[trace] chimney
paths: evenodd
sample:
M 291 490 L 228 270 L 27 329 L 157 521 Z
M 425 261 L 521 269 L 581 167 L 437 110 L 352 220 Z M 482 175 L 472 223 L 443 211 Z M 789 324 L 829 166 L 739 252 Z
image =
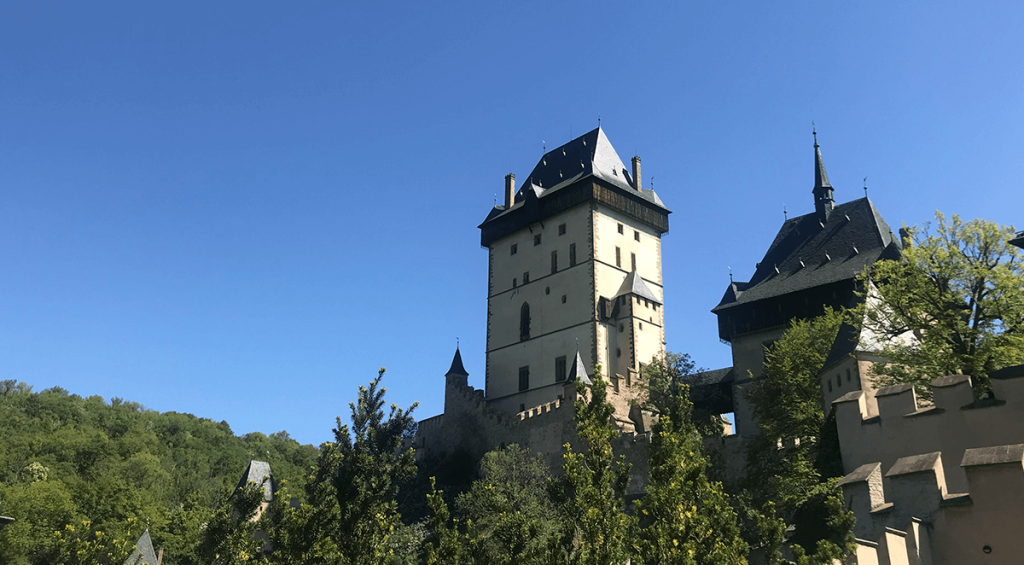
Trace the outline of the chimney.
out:
M 505 210 L 509 209 L 512 205 L 514 201 L 515 189 L 515 176 L 512 172 L 505 176 Z
M 640 191 L 642 187 L 641 176 L 641 159 L 637 156 L 632 157 L 632 173 L 634 184 L 634 188 L 639 191 Z

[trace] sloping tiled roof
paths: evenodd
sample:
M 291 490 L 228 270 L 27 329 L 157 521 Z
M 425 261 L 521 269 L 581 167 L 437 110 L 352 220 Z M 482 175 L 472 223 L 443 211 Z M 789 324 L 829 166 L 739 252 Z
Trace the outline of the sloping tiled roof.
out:
M 465 370 L 459 348 L 457 347 L 450 369 L 445 375 L 445 377 L 455 375 L 468 376 L 468 372 Z
M 137 542 L 135 550 L 124 563 L 124 565 L 157 565 L 157 557 L 155 552 L 153 546 L 148 529 L 147 528 Z
M 628 274 L 619 290 L 617 296 L 629 294 L 633 294 L 660 304 L 662 304 L 661 300 L 657 297 L 643 279 L 635 270 Z
M 236 487 L 235 492 L 245 487 L 248 482 L 254 483 L 263 489 L 264 500 L 268 502 L 273 500 L 274 485 L 270 466 L 268 462 L 251 460 Z
M 819 371 L 825 369 L 829 368 L 850 356 L 857 350 L 860 340 L 860 333 L 855 326 L 845 321 L 840 327 L 834 342 L 825 361 Z
M 867 266 L 881 259 L 899 257 L 901 247 L 899 241 L 869 199 L 862 198 L 835 207 L 825 222 L 820 222 L 819 217 L 813 213 L 788 220 L 782 226 L 749 282 L 731 284 L 720 303 L 712 311 L 716 313 L 731 307 L 854 278 Z

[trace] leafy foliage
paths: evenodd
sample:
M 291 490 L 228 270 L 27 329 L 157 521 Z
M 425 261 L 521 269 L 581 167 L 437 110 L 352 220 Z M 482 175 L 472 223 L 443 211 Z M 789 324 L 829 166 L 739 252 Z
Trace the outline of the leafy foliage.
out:
M 882 354 L 889 362 L 875 365 L 880 384 L 913 383 L 920 395 L 928 396 L 927 383 L 935 378 L 951 374 L 972 375 L 978 394 L 988 389 L 988 376 L 993 370 L 1024 362 L 1024 253 L 1008 243 L 1014 236 L 1014 228 L 979 219 L 963 222 L 955 213 L 949 221 L 936 211 L 937 229 L 935 233 L 916 227 L 907 230 L 909 238 L 900 261 L 879 261 L 867 275 L 876 286 L 880 300 L 867 300 L 864 309 L 864 326 L 882 338 Z
M 660 414 L 654 426 L 649 461 L 650 473 L 644 498 L 635 503 L 639 519 L 636 537 L 638 563 L 655 565 L 746 564 L 747 544 L 741 539 L 736 516 L 721 485 L 708 480 L 701 437 L 692 421 L 692 406 L 688 397 L 688 386 L 676 384 L 667 389 L 659 402 Z
M 825 418 L 820 403 L 820 386 L 817 375 L 846 317 L 845 313 L 826 309 L 824 315 L 812 320 L 794 320 L 781 338 L 766 351 L 764 378 L 757 381 L 747 392 L 761 431 L 747 443 L 747 475 L 745 481 L 746 494 L 739 498 L 751 506 L 741 513 L 747 516 L 747 542 L 763 547 L 771 564 L 779 559 L 780 536 L 785 523 L 794 524 L 795 530 L 790 541 L 805 563 L 827 563 L 851 547 L 853 519 L 843 506 L 841 494 L 832 475 L 821 475 L 822 470 L 841 473 L 841 464 L 836 463 L 833 442 L 820 442 L 823 437 L 830 438 L 833 421 Z M 806 554 L 806 549 L 814 549 L 814 554 Z
M 482 478 L 472 484 L 471 489 L 457 498 L 457 507 L 468 522 L 468 534 L 472 541 L 471 552 L 475 562 L 497 565 L 545 563 L 547 549 L 558 534 L 558 524 L 555 518 L 555 510 L 548 493 L 549 472 L 541 456 L 533 456 L 528 449 L 513 444 L 505 448 L 485 454 L 481 462 Z
M 577 433 L 585 452 L 575 452 L 570 444 L 565 445 L 563 476 L 554 490 L 554 498 L 561 522 L 561 534 L 554 547 L 554 560 L 575 565 L 619 565 L 628 559 L 629 539 L 633 519 L 624 512 L 625 496 L 630 468 L 623 458 L 615 459 L 612 449 L 612 441 L 619 433 L 611 420 L 614 410 L 607 402 L 607 384 L 596 369 L 592 386 L 586 387 L 577 380 L 576 387 L 584 392 L 575 403 L 575 416 Z
M 315 447 L 303 446 L 284 435 L 266 436 L 257 432 L 237 438 L 225 422 L 218 423 L 186 414 L 153 412 L 136 403 L 114 398 L 109 404 L 97 396 L 83 398 L 58 388 L 36 393 L 26 384 L 3 380 L 0 386 L 0 465 L 0 508 L 17 520 L 0 532 L 0 565 L 50 562 L 62 539 L 53 534 L 73 525 L 76 538 L 83 544 L 94 542 L 99 531 L 105 539 L 126 539 L 130 518 L 141 527 L 148 527 L 155 545 L 165 549 L 165 565 L 195 564 L 202 530 L 251 458 L 267 460 L 279 479 L 301 478 L 315 459 Z

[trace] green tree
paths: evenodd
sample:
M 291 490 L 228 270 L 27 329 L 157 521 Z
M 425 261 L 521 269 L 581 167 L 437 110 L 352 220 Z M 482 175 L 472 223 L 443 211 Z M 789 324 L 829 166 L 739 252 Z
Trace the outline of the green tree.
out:
M 457 497 L 457 508 L 467 521 L 472 554 L 475 562 L 496 565 L 521 564 L 538 564 L 546 562 L 546 551 L 558 532 L 555 510 L 548 493 L 549 474 L 547 466 L 539 455 L 532 455 L 528 449 L 512 444 L 506 448 L 486 453 L 480 464 L 482 477 L 474 482 L 470 490 Z
M 771 564 L 780 557 L 777 551 L 781 521 L 796 526 L 790 542 L 805 563 L 827 563 L 852 547 L 853 516 L 844 509 L 835 476 L 823 475 L 821 471 L 842 472 L 831 442 L 821 442 L 822 437 L 831 437 L 829 426 L 835 422 L 826 418 L 821 407 L 820 386 L 817 374 L 824 362 L 841 326 L 848 319 L 844 312 L 827 309 L 823 315 L 811 320 L 793 320 L 780 339 L 767 350 L 763 378 L 756 381 L 746 393 L 760 427 L 759 434 L 747 442 L 747 475 L 744 481 L 746 494 L 737 498 L 751 507 L 740 512 L 748 518 L 745 530 L 747 541 L 764 548 Z
M 936 211 L 937 230 L 931 234 L 929 226 L 908 228 L 901 260 L 880 261 L 866 274 L 877 288 L 878 299 L 868 296 L 863 309 L 865 327 L 881 338 L 883 356 L 888 362 L 874 365 L 880 384 L 913 383 L 920 395 L 929 395 L 927 384 L 934 378 L 951 374 L 972 375 L 976 393 L 989 389 L 988 375 L 996 369 L 1024 362 L 1024 253 L 1008 243 L 1014 236 L 1014 228 L 979 219 L 963 222 L 955 213 L 949 221 Z
M 741 539 L 736 515 L 720 484 L 708 481 L 701 436 L 692 422 L 692 408 L 687 385 L 676 384 L 664 392 L 664 397 L 658 402 L 659 414 L 653 430 L 649 459 L 650 470 L 644 498 L 635 504 L 639 520 L 636 538 L 638 563 L 651 565 L 696 564 L 734 565 L 746 563 L 747 544 Z
M 592 385 L 588 387 L 577 379 L 576 386 L 582 393 L 575 403 L 575 418 L 577 434 L 585 451 L 576 453 L 570 444 L 565 444 L 563 476 L 553 489 L 553 496 L 561 521 L 561 534 L 553 547 L 553 560 L 574 565 L 621 565 L 627 561 L 632 518 L 623 511 L 630 467 L 622 456 L 616 461 L 612 448 L 612 440 L 620 434 L 612 421 L 614 409 L 607 401 L 607 384 L 596 369 Z
M 644 409 L 656 414 L 667 411 L 673 400 L 674 392 L 680 383 L 690 384 L 700 379 L 705 371 L 697 368 L 689 354 L 684 353 L 664 352 L 645 367 L 643 375 L 648 385 L 637 402 Z M 724 421 L 721 416 L 702 409 L 694 408 L 691 402 L 690 417 L 699 432 L 704 435 L 720 435 L 724 429 Z M 712 397 L 703 395 L 718 394 L 715 392 L 700 392 L 690 389 L 691 398 L 695 401 L 714 401 Z M 694 396 L 696 394 L 702 395 L 699 399 Z
M 216 565 L 235 565 L 254 562 L 261 558 L 261 553 L 266 543 L 266 536 L 258 535 L 266 526 L 266 521 L 257 515 L 264 501 L 263 489 L 250 481 L 245 487 L 234 492 L 230 499 L 221 505 L 205 527 L 204 534 L 199 550 L 202 561 Z
M 466 556 L 466 548 L 467 544 L 464 536 L 458 530 L 459 520 L 451 520 L 449 509 L 440 491 L 436 490 L 436 482 L 431 478 L 431 492 L 427 494 L 427 503 L 431 513 L 430 517 L 427 522 L 427 530 L 433 541 L 427 543 L 425 547 L 426 561 L 427 565 L 458 565 L 469 562 Z
M 390 539 L 402 526 L 396 499 L 400 484 L 413 476 L 416 470 L 412 449 L 402 449 L 403 441 L 415 431 L 415 422 L 411 416 L 416 404 L 403 411 L 393 404 L 386 420 L 383 407 L 386 390 L 380 386 L 385 370 L 381 367 L 376 378 L 366 387 L 360 385 L 357 402 L 350 404 L 352 427 L 342 424 L 339 416 L 334 433 L 335 441 L 323 444 L 313 472 L 306 484 L 306 501 L 297 509 L 281 509 L 272 536 L 274 540 L 273 558 L 281 561 L 333 565 L 351 563 L 355 565 L 381 565 L 390 563 L 396 551 Z

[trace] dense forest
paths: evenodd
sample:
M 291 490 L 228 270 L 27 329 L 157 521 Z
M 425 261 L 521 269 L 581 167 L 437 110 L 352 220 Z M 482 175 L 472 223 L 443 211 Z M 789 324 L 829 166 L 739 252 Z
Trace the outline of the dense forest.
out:
M 0 532 L 0 564 L 47 563 L 59 558 L 52 554 L 67 548 L 65 530 L 69 526 L 88 536 L 102 531 L 108 538 L 131 537 L 131 544 L 148 527 L 155 546 L 165 548 L 165 565 L 189 563 L 201 540 L 204 525 L 230 494 L 251 459 L 269 461 L 277 481 L 303 483 L 318 455 L 317 447 L 299 444 L 284 431 L 267 436 L 259 432 L 236 437 L 228 424 L 174 412 L 161 413 L 145 409 L 142 405 L 115 398 L 108 403 L 98 396 L 84 398 L 56 388 L 34 393 L 27 384 L 0 380 L 0 515 L 16 517 L 16 521 Z

